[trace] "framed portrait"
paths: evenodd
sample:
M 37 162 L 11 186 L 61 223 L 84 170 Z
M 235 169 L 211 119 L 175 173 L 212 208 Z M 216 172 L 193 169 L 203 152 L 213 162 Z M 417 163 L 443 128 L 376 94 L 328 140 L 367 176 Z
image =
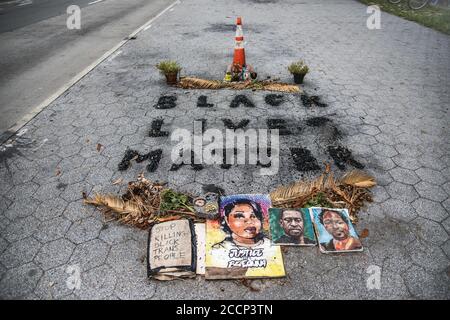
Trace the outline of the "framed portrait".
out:
M 313 218 L 314 226 L 318 237 L 320 252 L 325 253 L 359 252 L 363 250 L 363 246 L 351 222 L 347 209 L 323 208 L 310 208 L 311 217 Z
M 314 230 L 310 215 L 309 209 L 301 208 L 269 208 L 270 235 L 273 245 L 302 246 L 315 246 L 317 242 L 315 237 Z
M 268 195 L 246 194 L 241 195 L 224 196 L 220 198 L 219 212 L 220 216 L 217 220 L 208 220 L 206 227 L 206 279 L 254 278 L 275 277 L 284 277 L 285 273 L 280 245 L 272 245 L 269 235 L 269 219 L 268 210 L 272 204 Z

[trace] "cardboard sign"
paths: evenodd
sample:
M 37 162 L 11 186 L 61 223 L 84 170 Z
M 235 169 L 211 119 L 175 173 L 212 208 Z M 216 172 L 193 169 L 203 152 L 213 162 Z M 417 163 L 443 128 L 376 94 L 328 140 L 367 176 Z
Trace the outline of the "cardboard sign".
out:
M 197 266 L 196 273 L 202 275 L 206 274 L 205 273 L 205 265 L 206 243 L 206 227 L 205 223 L 195 223 L 195 230 L 197 242 Z
M 148 275 L 163 280 L 176 277 L 188 277 L 195 276 L 196 266 L 196 239 L 193 223 L 185 218 L 180 220 L 170 221 L 156 224 L 151 227 L 149 232 L 148 249 Z

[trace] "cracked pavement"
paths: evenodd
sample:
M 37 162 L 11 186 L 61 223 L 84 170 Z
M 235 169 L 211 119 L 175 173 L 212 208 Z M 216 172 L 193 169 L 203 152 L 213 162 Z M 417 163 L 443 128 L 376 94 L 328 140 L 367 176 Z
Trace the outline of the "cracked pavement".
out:
M 120 54 L 102 63 L 25 125 L 8 148 L 0 154 L 0 298 L 7 299 L 322 299 L 450 299 L 450 167 L 449 110 L 450 40 L 448 36 L 397 17 L 382 13 L 382 30 L 366 29 L 366 6 L 351 0 L 306 0 L 301 2 L 269 0 L 227 1 L 194 0 L 183 1 L 120 49 Z M 268 192 L 278 185 L 318 175 L 317 171 L 298 171 L 289 152 L 290 147 L 307 148 L 319 164 L 330 162 L 334 170 L 341 172 L 327 152 L 328 146 L 344 146 L 352 152 L 352 156 L 377 178 L 378 186 L 373 189 L 375 201 L 361 214 L 355 230 L 369 229 L 369 236 L 361 240 L 365 248 L 363 253 L 333 256 L 320 254 L 317 248 L 290 248 L 283 254 L 288 277 L 281 279 L 254 280 L 259 292 L 253 292 L 236 281 L 206 281 L 201 277 L 192 280 L 161 282 L 146 279 L 145 259 L 148 233 L 112 222 L 106 222 L 98 210 L 82 205 L 82 193 L 107 192 L 118 193 L 127 186 L 111 184 L 118 179 L 133 180 L 143 170 L 147 178 L 168 182 L 171 187 L 199 194 L 203 186 L 213 184 L 224 189 L 227 194 Z M 283 119 L 292 134 L 280 137 L 281 151 L 279 175 L 260 177 L 253 166 L 234 166 L 228 169 L 212 166 L 196 171 L 187 166 L 171 172 L 169 137 L 149 137 L 152 120 L 164 119 L 162 130 L 170 132 L 177 128 L 191 128 L 194 119 L 206 119 L 206 127 L 223 129 L 223 118 L 236 122 L 249 118 L 248 128 L 267 128 L 267 118 Z M 298 95 L 283 94 L 284 101 L 277 107 L 267 104 L 265 99 L 269 92 L 188 90 L 167 87 L 154 66 L 161 59 L 176 59 L 183 67 L 182 74 L 214 79 L 221 77 L 233 54 L 234 18 L 242 15 L 247 58 L 262 79 L 268 76 L 291 82 L 286 66 L 295 59 L 304 58 L 310 67 L 303 89 L 309 95 L 317 95 L 328 107 L 305 106 Z M 143 152 L 161 148 L 164 154 L 155 173 L 146 172 L 146 162 L 134 164 L 123 172 L 117 167 L 128 147 Z M 369 266 L 381 267 L 381 288 L 369 290 L 366 285 Z M 81 269 L 81 288 L 69 290 L 67 267 L 75 265 Z M 230 103 L 237 94 L 244 94 L 255 104 L 255 108 L 240 106 L 230 110 Z M 162 95 L 177 96 L 176 107 L 169 109 L 154 108 Z M 197 108 L 198 97 L 204 94 L 213 108 Z M 330 119 L 319 126 L 309 126 L 307 120 L 318 117 Z

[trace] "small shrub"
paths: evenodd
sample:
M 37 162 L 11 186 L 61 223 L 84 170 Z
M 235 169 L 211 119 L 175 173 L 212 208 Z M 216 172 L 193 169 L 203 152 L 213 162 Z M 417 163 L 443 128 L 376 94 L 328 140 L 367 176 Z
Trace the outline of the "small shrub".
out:
M 309 71 L 309 67 L 305 64 L 303 60 L 300 60 L 300 61 L 292 63 L 288 68 L 289 72 L 293 74 L 307 74 Z
M 162 61 L 156 65 L 157 69 L 159 69 L 162 74 L 178 73 L 182 68 L 180 66 L 176 61 L 166 60 L 164 61 Z

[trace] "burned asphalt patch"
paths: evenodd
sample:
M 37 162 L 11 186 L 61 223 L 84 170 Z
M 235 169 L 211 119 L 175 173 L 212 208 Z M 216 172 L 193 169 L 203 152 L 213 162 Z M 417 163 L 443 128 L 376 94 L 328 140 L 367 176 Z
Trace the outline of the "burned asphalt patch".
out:
M 326 117 L 320 116 L 319 117 L 315 117 L 307 119 L 306 122 L 307 125 L 313 127 L 318 127 L 326 125 L 327 123 L 332 121 L 332 120 Z
M 204 166 L 197 161 L 196 160 L 195 152 L 193 151 L 191 151 L 190 163 L 185 163 L 183 158 L 181 157 L 184 155 L 180 154 L 179 162 L 177 163 L 173 163 L 169 170 L 170 171 L 177 171 L 182 167 L 186 165 L 188 165 L 190 166 L 192 170 L 197 171 L 203 170 Z
M 161 96 L 159 99 L 157 104 L 153 106 L 157 109 L 171 109 L 176 107 L 176 105 L 177 97 L 173 95 L 171 96 Z
M 131 165 L 131 161 L 134 160 L 138 163 L 141 163 L 148 160 L 150 162 L 147 166 L 147 171 L 152 172 L 156 171 L 162 156 L 162 150 L 160 149 L 153 150 L 147 153 L 142 154 L 135 150 L 127 149 L 121 161 L 118 165 L 118 170 L 123 171 L 127 170 Z
M 241 129 L 245 128 L 250 122 L 250 120 L 249 119 L 245 119 L 241 120 L 237 123 L 235 123 L 230 119 L 226 118 L 221 120 L 223 121 L 225 127 L 232 130 Z
M 293 159 L 296 169 L 301 172 L 312 171 L 320 170 L 321 168 L 318 164 L 317 159 L 312 155 L 311 151 L 305 148 L 290 148 L 291 155 Z
M 151 124 L 151 128 L 149 132 L 149 137 L 165 137 L 169 135 L 169 132 L 165 131 L 161 131 L 162 125 L 164 124 L 164 120 L 162 118 L 158 118 L 154 120 L 153 120 Z
M 301 95 L 300 98 L 302 102 L 305 107 L 310 108 L 316 106 L 322 108 L 328 107 L 328 105 L 327 104 L 320 101 L 320 97 L 315 95 L 311 96 L 309 96 L 309 95 L 305 93 Z
M 267 126 L 270 129 L 275 129 L 279 130 L 279 135 L 291 135 L 293 131 L 294 130 L 290 130 L 287 126 L 287 121 L 283 119 L 277 118 L 271 118 L 266 120 Z
M 221 195 L 225 195 L 225 190 L 222 188 L 213 184 L 205 184 L 207 185 L 203 185 L 202 188 L 203 193 L 207 193 L 209 192 L 216 193 Z
M 317 138 L 314 139 L 322 146 L 336 145 L 344 136 L 339 127 L 329 116 L 319 116 L 306 119 L 304 129 L 305 127 L 305 134 L 313 135 Z
M 346 169 L 346 165 L 350 165 L 358 169 L 363 169 L 364 165 L 354 159 L 351 151 L 345 147 L 341 146 L 329 146 L 327 149 L 329 154 L 332 158 L 333 159 L 335 164 L 338 168 L 342 170 Z
M 285 100 L 284 96 L 280 94 L 269 94 L 265 96 L 265 102 L 270 105 L 273 106 L 280 106 Z
M 204 108 L 210 108 L 214 106 L 214 104 L 207 103 L 207 96 L 203 95 L 202 95 L 198 97 L 197 106 L 197 107 Z
M 232 101 L 230 105 L 230 108 L 236 108 L 240 106 L 241 104 L 246 107 L 249 107 L 254 108 L 255 106 L 255 104 L 251 101 L 250 97 L 249 99 L 246 95 L 237 95 Z

